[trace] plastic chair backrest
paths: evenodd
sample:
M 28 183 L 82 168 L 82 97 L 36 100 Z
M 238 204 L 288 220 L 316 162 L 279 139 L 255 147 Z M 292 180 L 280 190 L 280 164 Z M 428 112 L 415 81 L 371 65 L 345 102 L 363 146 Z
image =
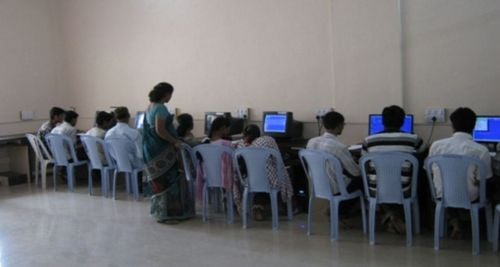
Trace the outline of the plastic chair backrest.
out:
M 436 196 L 433 180 L 433 173 L 432 166 L 436 165 L 438 168 L 441 176 L 442 190 L 442 194 L 441 198 L 445 207 L 465 208 L 470 210 L 471 206 L 471 200 L 468 191 L 468 170 L 474 166 L 479 169 L 480 185 L 479 189 L 480 193 L 480 203 L 486 203 L 486 189 L 485 176 L 487 173 L 486 168 L 488 167 L 481 160 L 472 157 L 460 155 L 439 155 L 428 157 L 425 161 L 425 165 L 431 186 L 431 190 L 434 200 Z
M 411 196 L 412 198 L 416 197 L 418 170 L 418 160 L 412 155 L 408 153 L 398 152 L 373 152 L 365 155 L 360 159 L 360 166 L 362 171 L 365 194 L 367 198 L 374 198 L 369 194 L 368 182 L 367 163 L 372 162 L 375 168 L 376 178 L 376 189 L 377 191 L 375 197 L 379 203 L 403 203 L 404 197 L 402 183 L 402 168 L 404 163 L 408 162 L 412 165 L 411 186 Z
M 52 153 L 55 164 L 59 166 L 66 166 L 69 164 L 68 153 L 69 151 L 69 154 L 75 163 L 79 162 L 79 161 L 76 155 L 75 149 L 73 145 L 73 141 L 70 137 L 60 134 L 47 134 L 45 137 L 48 144 Z
M 108 166 L 110 166 L 112 163 L 107 147 L 102 139 L 89 135 L 79 135 L 82 142 L 83 146 L 90 161 L 91 165 L 93 169 L 101 169 L 106 166 L 106 163 L 102 162 L 100 154 L 103 153 Z M 101 148 L 102 152 L 98 150 Z
M 241 180 L 242 175 L 238 160 L 241 158 L 244 162 L 246 167 L 247 177 L 246 181 L 242 181 L 242 183 L 247 185 L 250 192 L 271 192 L 271 185 L 268 176 L 267 177 L 266 165 L 269 159 L 274 158 L 277 165 L 276 168 L 279 180 L 283 180 L 283 167 L 280 163 L 281 155 L 278 151 L 267 148 L 241 148 L 236 150 L 233 157 L 233 163 Z
M 116 169 L 120 172 L 127 172 L 131 173 L 133 170 L 133 166 L 131 161 L 129 157 L 129 149 L 131 145 L 130 141 L 116 138 L 109 138 L 104 141 L 108 149 L 109 154 L 114 161 Z
M 232 160 L 234 150 L 229 147 L 221 145 L 207 144 L 201 144 L 194 148 L 195 155 L 200 155 L 202 160 L 202 166 L 206 181 L 208 187 L 223 187 L 223 182 L 221 176 L 221 162 L 222 156 L 225 152 Z
M 26 138 L 27 138 L 34 152 L 37 159 L 42 160 L 49 160 L 52 158 L 45 158 L 41 148 L 40 143 L 41 143 L 38 137 L 32 134 L 26 134 Z
M 187 180 L 190 181 L 195 179 L 196 171 L 196 160 L 193 149 L 188 144 L 184 143 L 181 146 L 181 155 L 183 163 L 183 166 L 186 177 Z
M 307 149 L 299 150 L 299 157 L 305 172 L 312 186 L 311 193 L 316 197 L 330 199 L 333 194 L 330 180 L 327 169 L 330 165 L 333 169 L 338 189 L 341 195 L 348 195 L 345 183 L 342 166 L 339 160 L 333 154 L 322 151 Z

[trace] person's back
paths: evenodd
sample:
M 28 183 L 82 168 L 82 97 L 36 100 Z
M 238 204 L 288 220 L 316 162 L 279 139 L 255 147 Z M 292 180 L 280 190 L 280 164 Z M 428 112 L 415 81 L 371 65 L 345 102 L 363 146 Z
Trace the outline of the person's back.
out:
M 130 145 L 126 148 L 129 152 L 129 158 L 135 167 L 141 166 L 143 164 L 142 147 L 142 137 L 139 131 L 130 127 L 128 124 L 130 117 L 127 107 L 118 107 L 115 111 L 117 122 L 115 126 L 107 131 L 105 136 L 105 140 L 112 139 L 118 139 L 127 140 Z
M 77 123 L 78 118 L 79 114 L 73 111 L 66 111 L 64 117 L 64 121 L 63 123 L 56 126 L 51 132 L 51 133 L 56 134 L 60 134 L 65 135 L 71 138 L 75 146 L 77 142 L 77 130 L 75 127 Z
M 360 172 L 359 167 L 353 159 L 349 151 L 347 146 L 336 137 L 341 134 L 344 128 L 345 120 L 342 114 L 333 111 L 326 114 L 323 118 L 323 125 L 327 131 L 322 135 L 309 140 L 306 147 L 307 149 L 320 150 L 332 154 L 341 162 L 343 169 L 345 184 L 348 185 L 348 191 L 352 191 L 361 188 Z M 334 193 L 338 193 L 339 191 L 336 180 L 335 172 L 331 166 L 328 166 L 327 172 L 329 175 L 331 185 Z
M 429 152 L 429 156 L 448 154 L 461 155 L 477 158 L 485 163 L 489 172 L 486 176 L 490 177 L 492 176 L 491 169 L 491 157 L 487 148 L 484 146 L 474 142 L 471 135 L 475 125 L 476 117 L 475 113 L 471 110 L 467 108 L 459 108 L 450 115 L 454 131 L 453 135 L 451 137 L 435 141 L 432 145 Z M 478 198 L 477 170 L 470 169 L 468 176 L 469 197 L 473 200 Z M 440 197 L 442 192 L 442 186 L 440 173 L 436 166 L 433 166 L 434 180 L 434 184 L 437 196 Z
M 110 126 L 113 122 L 113 115 L 109 113 L 102 111 L 97 114 L 96 119 L 96 126 L 87 131 L 86 134 L 100 139 L 104 140 L 106 133 Z M 103 148 L 99 146 L 98 148 L 99 158 L 100 158 L 102 163 L 106 165 L 106 158 L 104 154 Z

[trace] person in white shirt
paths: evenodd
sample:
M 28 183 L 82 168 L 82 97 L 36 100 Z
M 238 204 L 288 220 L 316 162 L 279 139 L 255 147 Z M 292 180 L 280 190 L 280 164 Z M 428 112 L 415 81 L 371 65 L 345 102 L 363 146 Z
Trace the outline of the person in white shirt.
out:
M 43 124 L 42 124 L 37 133 L 37 135 L 47 147 L 47 142 L 46 144 L 45 136 L 51 132 L 57 125 L 63 122 L 65 110 L 59 107 L 52 107 L 50 111 L 50 119 Z
M 104 140 L 106 132 L 111 126 L 115 117 L 111 114 L 103 111 L 97 113 L 95 122 L 96 126 L 87 131 L 86 134 Z M 98 150 L 99 156 L 100 159 L 103 164 L 107 164 L 106 158 L 104 154 L 103 148 L 100 146 L 98 146 Z
M 492 176 L 491 167 L 491 157 L 487 148 L 484 146 L 474 142 L 472 138 L 472 134 L 476 121 L 476 114 L 470 109 L 466 107 L 460 107 L 451 114 L 450 118 L 454 132 L 451 137 L 435 141 L 430 148 L 429 156 L 448 154 L 463 155 L 478 158 L 486 164 L 488 173 L 486 175 L 488 178 Z M 468 190 L 470 200 L 473 201 L 477 200 L 479 196 L 479 181 L 477 175 L 477 171 L 475 168 L 468 171 Z M 461 216 L 457 211 L 450 213 L 450 224 L 452 227 L 451 237 L 459 239 L 462 235 L 461 227 L 462 229 L 463 220 L 469 216 Z M 433 181 L 437 197 L 440 197 L 442 193 L 442 182 L 438 167 L 434 165 L 432 168 L 434 177 Z
M 130 117 L 130 113 L 126 107 L 118 107 L 115 111 L 115 115 L 117 123 L 114 127 L 108 130 L 105 136 L 105 140 L 114 138 L 126 140 L 130 142 L 129 153 L 129 157 L 132 163 L 136 168 L 144 164 L 143 160 L 142 145 L 142 137 L 139 131 L 129 126 Z
M 310 139 L 307 144 L 307 149 L 321 150 L 333 154 L 341 162 L 343 169 L 345 183 L 349 192 L 351 192 L 361 188 L 362 184 L 360 176 L 360 170 L 358 164 L 353 159 L 348 149 L 348 146 L 342 143 L 337 136 L 341 134 L 345 124 L 345 120 L 343 115 L 335 111 L 331 111 L 324 115 L 322 121 L 326 132 L 321 136 Z M 331 166 L 327 170 L 334 194 L 339 192 L 333 168 Z
M 90 135 L 104 140 L 106 132 L 109 129 L 113 122 L 113 115 L 109 113 L 102 111 L 97 113 L 95 121 L 96 126 L 92 128 L 85 133 L 88 135 Z
M 74 111 L 66 111 L 64 116 L 64 120 L 62 124 L 57 125 L 51 132 L 53 134 L 60 134 L 65 135 L 69 137 L 73 140 L 73 144 L 75 144 L 76 146 L 77 140 L 77 130 L 75 127 L 77 123 L 79 114 Z

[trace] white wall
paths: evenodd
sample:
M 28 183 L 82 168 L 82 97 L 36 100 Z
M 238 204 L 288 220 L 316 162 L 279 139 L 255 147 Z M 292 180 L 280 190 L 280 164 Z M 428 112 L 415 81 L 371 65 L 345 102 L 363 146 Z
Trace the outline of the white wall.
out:
M 1 0 L 0 5 L 0 113 L 0 131 L 1 135 L 32 131 L 38 127 L 42 120 L 48 118 L 48 111 L 52 105 L 64 105 L 61 87 L 60 56 L 62 56 L 59 36 L 55 2 L 51 0 Z M 35 121 L 24 123 L 20 123 L 20 110 L 33 111 L 35 116 Z
M 173 0 L 169 1 L 109 0 L 11 0 L 0 2 L 0 27 L 7 42 L 0 43 L 1 61 L 7 63 L 0 73 L 2 107 L 1 122 L 16 121 L 19 109 L 34 108 L 38 117 L 52 105 L 75 106 L 82 117 L 81 128 L 90 127 L 94 111 L 116 105 L 127 105 L 133 112 L 144 109 L 147 104 L 147 93 L 154 84 L 163 80 L 171 82 L 177 88 L 171 105 L 200 119 L 204 111 L 232 111 L 239 106 L 250 107 L 252 120 L 259 120 L 263 110 L 292 110 L 299 120 L 312 122 L 316 108 L 333 106 L 347 117 L 348 124 L 342 137 L 347 143 L 355 143 L 365 137 L 367 113 L 379 113 L 385 105 L 402 104 L 408 112 L 415 114 L 417 121 L 416 132 L 427 138 L 430 128 L 422 122 L 424 109 L 431 106 L 451 109 L 468 105 L 482 114 L 499 114 L 500 54 L 500 1 L 492 0 L 402 0 L 401 11 L 396 0 L 254 0 Z M 434 138 L 450 135 L 448 124 L 439 124 Z M 315 123 L 307 123 L 306 136 L 315 134 Z M 40 88 L 33 97 L 25 88 Z M 403 20 L 400 29 L 400 10 Z M 200 132 L 201 124 L 195 127 Z

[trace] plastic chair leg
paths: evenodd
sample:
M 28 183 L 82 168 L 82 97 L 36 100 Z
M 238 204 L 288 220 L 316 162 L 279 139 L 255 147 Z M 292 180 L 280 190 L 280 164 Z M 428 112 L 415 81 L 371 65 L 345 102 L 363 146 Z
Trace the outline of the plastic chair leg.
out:
M 107 193 L 108 189 L 107 190 L 108 182 L 108 171 L 106 169 L 102 169 L 100 170 L 101 178 L 101 194 L 103 197 L 107 197 Z
M 367 222 L 366 213 L 365 202 L 362 196 L 360 196 L 360 203 L 361 211 L 362 221 L 363 233 L 366 234 L 367 232 Z
M 376 208 L 376 204 L 375 200 L 370 200 L 369 207 L 369 243 L 370 245 L 374 245 L 375 243 L 375 218 Z
M 139 195 L 138 178 L 138 172 L 132 172 L 134 173 L 130 174 L 131 180 L 131 186 L 134 198 L 137 202 L 139 199 Z
M 312 195 L 309 200 L 308 209 L 307 227 L 307 234 L 310 235 L 312 234 L 312 220 L 313 202 L 314 198 Z
M 439 201 L 438 203 L 436 203 L 435 211 L 434 230 L 434 249 L 439 251 L 440 247 L 440 239 L 442 235 L 444 220 L 443 221 L 444 214 L 442 205 Z
M 132 191 L 130 183 L 131 178 L 130 177 L 129 173 L 125 173 L 124 175 L 125 175 L 126 188 L 126 192 L 129 194 L 133 192 Z
M 44 163 L 40 165 L 41 169 L 41 183 L 42 189 L 46 189 L 47 172 L 48 163 Z
M 242 224 L 243 229 L 247 229 L 248 225 L 248 190 L 249 189 L 245 188 L 243 193 L 242 206 Z
M 412 246 L 413 229 L 412 224 L 412 207 L 411 202 L 407 201 L 403 203 L 405 217 L 406 233 L 406 246 Z
M 492 209 L 491 204 L 487 204 L 485 207 L 485 212 L 487 227 L 487 238 L 489 242 L 492 242 L 492 220 L 493 222 Z
M 497 209 L 495 212 L 493 227 L 492 239 L 493 243 L 493 251 L 496 252 L 498 251 L 499 236 L 500 218 L 500 211 Z
M 57 176 L 56 178 L 57 171 L 57 167 L 55 164 L 53 167 L 53 181 L 54 191 L 56 191 L 56 180 Z
M 276 191 L 272 191 L 270 194 L 271 201 L 272 215 L 272 226 L 273 230 L 277 230 L 279 227 L 278 222 L 278 218 L 279 214 L 278 213 L 277 193 Z
M 287 201 L 287 212 L 288 220 L 291 221 L 293 220 L 293 215 L 292 200 L 290 197 Z
M 339 202 L 333 199 L 330 199 L 330 231 L 331 239 L 335 241 L 338 240 L 339 224 Z
M 202 204 L 203 209 L 202 216 L 203 222 L 205 222 L 207 221 L 208 205 L 208 189 L 206 185 L 204 185 L 203 192 L 203 194 L 202 199 L 203 197 Z
M 227 212 L 227 223 L 229 224 L 233 224 L 234 222 L 234 212 L 233 201 L 232 192 L 226 192 L 226 196 Z
M 89 163 L 88 168 L 88 191 L 89 195 L 93 195 L 93 183 L 92 172 L 92 168 Z
M 473 255 L 478 255 L 480 252 L 480 245 L 479 226 L 479 217 L 478 215 L 479 213 L 477 208 L 472 208 L 470 212 L 471 214 L 472 235 L 473 247 L 472 251 Z
M 415 234 L 420 234 L 421 232 L 420 213 L 418 199 L 416 199 L 413 203 L 412 207 L 413 215 L 413 229 Z
M 68 190 L 71 192 L 74 192 L 74 185 L 75 181 L 74 174 L 74 170 L 73 165 L 69 165 L 66 167 L 67 173 Z
M 42 163 L 37 159 L 35 161 L 35 185 L 39 186 L 39 168 L 42 167 L 39 165 L 43 165 L 43 163 Z
M 116 200 L 116 185 L 117 175 L 117 171 L 115 170 L 113 174 L 113 190 L 112 195 L 114 200 Z

